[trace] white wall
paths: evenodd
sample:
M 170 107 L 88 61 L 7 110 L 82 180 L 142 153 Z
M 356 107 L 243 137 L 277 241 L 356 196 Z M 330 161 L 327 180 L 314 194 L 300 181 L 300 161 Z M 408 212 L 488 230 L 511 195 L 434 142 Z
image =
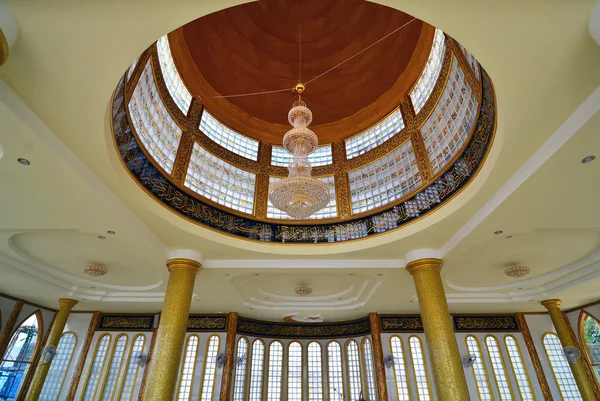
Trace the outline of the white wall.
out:
M 16 303 L 16 301 L 12 299 L 0 296 L 0 316 L 1 314 L 0 323 L 0 332 L 4 329 L 7 322 L 9 318 Z

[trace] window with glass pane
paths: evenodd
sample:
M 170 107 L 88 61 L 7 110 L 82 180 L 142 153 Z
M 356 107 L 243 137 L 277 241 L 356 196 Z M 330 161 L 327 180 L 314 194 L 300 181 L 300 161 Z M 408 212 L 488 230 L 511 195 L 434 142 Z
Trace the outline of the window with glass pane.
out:
M 597 319 L 592 315 L 582 311 L 580 318 L 580 340 L 585 346 L 586 355 L 596 374 L 597 378 L 600 384 L 600 320 Z
M 151 65 L 148 61 L 137 83 L 128 106 L 132 124 L 140 141 L 151 156 L 167 173 L 171 174 L 179 145 L 182 132 L 170 115 L 160 97 L 154 81 Z
M 357 213 L 363 212 L 383 206 L 404 196 L 421 186 L 422 181 L 413 150 L 412 142 L 408 140 L 393 151 L 381 158 L 356 170 L 350 171 L 348 175 L 351 194 L 352 212 Z
M 257 140 L 247 137 L 227 127 L 210 114 L 205 108 L 201 116 L 200 130 L 213 141 L 234 153 L 252 160 L 257 160 L 259 143 Z
M 270 344 L 269 349 L 268 374 L 267 393 L 267 401 L 281 401 L 282 380 L 283 358 L 283 346 L 279 341 L 275 341 Z
M 464 145 L 474 125 L 478 106 L 478 102 L 456 58 L 453 57 L 451 73 L 443 93 L 435 109 L 420 129 L 433 173 L 437 173 L 452 160 Z
M 99 382 L 100 382 L 100 376 L 104 368 L 105 362 L 107 356 L 111 338 L 109 334 L 105 334 L 98 338 L 92 362 L 89 369 L 88 374 L 81 401 L 90 401 L 94 400 Z
M 360 155 L 382 144 L 402 130 L 404 128 L 404 124 L 401 113 L 399 109 L 395 109 L 392 113 L 368 129 L 360 133 L 345 140 L 346 155 L 347 159 L 351 159 Z
M 195 142 L 193 149 L 185 181 L 185 186 L 206 198 L 225 206 L 245 213 L 252 214 L 254 209 L 254 199 L 256 175 L 236 167 L 213 155 L 196 143 Z
M 535 400 L 529 377 L 523 359 L 520 347 L 515 337 L 511 335 L 507 335 L 505 338 L 505 343 L 509 356 L 510 363 L 517 381 L 518 388 L 522 399 L 525 401 L 531 401 Z
M 190 335 L 187 340 L 186 344 L 184 357 L 182 362 L 182 366 L 180 370 L 179 384 L 177 394 L 177 401 L 186 401 L 190 400 L 191 392 L 193 384 L 194 373 L 197 357 L 199 338 L 195 335 Z
M 441 30 L 436 28 L 432 46 L 429 56 L 424 69 L 415 86 L 411 91 L 410 96 L 416 114 L 418 114 L 421 109 L 424 105 L 429 97 L 436 83 L 443 64 L 445 49 L 445 38 L 444 34 Z
M 476 359 L 472 366 L 472 370 L 474 375 L 480 400 L 483 401 L 493 401 L 493 397 L 488 375 L 484 360 L 483 360 L 479 342 L 474 336 L 467 336 L 465 340 L 466 342 L 468 353 L 475 356 Z
M 409 337 L 409 344 L 417 388 L 418 397 L 420 401 L 431 401 L 430 387 L 425 356 L 420 338 L 415 336 Z
M 369 338 L 365 338 L 362 343 L 363 351 L 363 355 L 365 366 L 365 371 L 366 379 L 368 390 L 367 394 L 363 394 L 366 398 L 368 395 L 368 400 L 376 401 L 377 400 L 375 384 L 373 364 L 373 358 L 371 342 Z
M 207 350 L 205 355 L 203 379 L 200 398 L 200 401 L 208 401 L 212 400 L 216 373 L 217 357 L 219 350 L 219 344 L 220 340 L 217 335 L 212 335 L 207 342 Z
M 302 401 L 302 347 L 300 343 L 296 342 L 291 342 L 288 347 L 288 374 L 287 378 L 288 382 L 288 401 Z
M 511 386 L 498 342 L 496 338 L 492 336 L 487 336 L 485 340 L 486 341 L 486 345 L 491 362 L 496 383 L 502 400 L 512 400 L 513 398 Z
M 252 348 L 250 372 L 250 386 L 248 399 L 251 401 L 258 401 L 262 400 L 262 390 L 265 350 L 265 346 L 262 340 L 255 340 L 253 343 Z
M 323 401 L 323 378 L 322 355 L 321 345 L 315 341 L 308 344 L 308 401 Z
M 101 401 L 111 401 L 116 389 L 117 380 L 120 375 L 120 373 L 128 339 L 127 335 L 121 335 L 117 337 L 114 345 L 111 358 L 109 362 L 109 366 L 102 392 Z
M 40 323 L 37 314 L 33 314 L 22 323 L 17 329 L 12 336 L 9 343 L 0 365 L 0 400 L 13 401 L 17 399 L 20 390 L 30 368 L 31 362 L 34 356 L 40 335 L 39 330 Z
M 349 340 L 346 344 L 346 360 L 348 369 L 347 373 L 348 377 L 349 399 L 354 400 L 358 400 L 361 394 L 362 387 L 361 378 L 361 373 L 359 351 L 357 342 L 353 340 Z
M 344 386 L 342 364 L 341 347 L 338 342 L 330 342 L 327 346 L 327 360 L 328 372 L 329 394 L 329 401 L 342 401 L 347 398 L 344 395 Z
M 335 176 L 327 176 L 325 177 L 314 177 L 328 185 L 330 192 L 330 201 L 326 207 L 316 212 L 309 217 L 309 219 L 314 219 L 333 218 L 337 217 L 336 193 L 335 182 Z M 291 217 L 284 212 L 274 207 L 268 199 L 267 217 L 275 219 L 290 219 Z M 277 177 L 269 177 L 269 186 L 282 179 Z
M 316 150 L 307 157 L 312 167 L 314 167 L 332 164 L 332 152 L 331 143 L 330 144 L 318 146 Z M 271 165 L 287 167 L 294 157 L 282 146 L 272 146 Z
M 578 389 L 573 375 L 568 362 L 564 354 L 563 348 L 557 335 L 553 333 L 546 333 L 543 338 L 543 344 L 557 384 L 564 400 L 568 401 L 580 400 L 582 399 Z
M 461 44 L 459 42 L 459 45 L 467 60 L 474 74 L 477 78 L 478 80 L 480 79 L 479 70 L 479 64 L 472 54 Z
M 128 361 L 125 376 L 119 394 L 119 401 L 131 401 L 138 376 L 140 366 L 138 357 L 142 355 L 145 342 L 145 336 L 140 334 L 135 337 L 129 351 Z
M 136 58 L 130 66 L 128 70 L 127 76 L 127 80 L 130 81 L 133 75 L 133 73 L 137 64 L 139 60 L 139 58 L 140 57 Z
M 397 336 L 392 336 L 390 339 L 390 344 L 394 363 L 393 367 L 396 386 L 398 401 L 410 401 L 410 392 L 405 359 L 402 339 Z
M 238 340 L 235 364 L 235 376 L 233 392 L 233 401 L 243 401 L 244 399 L 245 379 L 246 375 L 247 363 L 246 365 L 248 350 L 248 340 L 242 337 Z
M 166 86 L 171 96 L 183 114 L 187 114 L 191 101 L 192 97 L 180 76 L 173 60 L 169 44 L 168 36 L 165 35 L 157 41 L 157 51 L 163 77 Z
M 58 344 L 56 354 L 51 364 L 41 392 L 38 401 L 55 401 L 57 400 L 73 355 L 73 352 L 77 342 L 77 338 L 75 334 L 71 332 L 65 332 L 61 337 Z

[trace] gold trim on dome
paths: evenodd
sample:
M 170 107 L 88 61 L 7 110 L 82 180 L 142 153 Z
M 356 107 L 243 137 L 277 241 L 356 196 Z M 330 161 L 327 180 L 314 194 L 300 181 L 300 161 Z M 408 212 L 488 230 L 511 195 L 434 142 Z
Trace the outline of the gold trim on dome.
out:
M 1 66 L 7 61 L 9 54 L 9 45 L 6 37 L 2 29 L 0 27 L 0 66 Z
M 332 144 L 332 157 L 334 168 L 334 177 L 336 189 L 336 206 L 338 215 L 338 219 L 346 219 L 351 216 L 351 209 L 350 189 L 348 176 L 344 162 L 346 159 L 346 155 L 345 142 L 342 141 Z
M 465 73 L 467 80 L 475 93 L 479 102 L 481 98 L 481 94 L 479 92 L 474 89 L 481 86 L 478 78 L 475 74 L 464 53 L 460 47 L 455 39 L 448 37 L 447 42 L 448 47 L 450 47 L 458 60 L 459 64 Z
M 124 92 L 125 108 L 128 109 L 128 105 L 132 97 L 141 75 L 146 66 L 151 55 L 150 48 L 148 48 L 141 54 L 135 67 L 131 77 L 125 76 L 124 83 Z

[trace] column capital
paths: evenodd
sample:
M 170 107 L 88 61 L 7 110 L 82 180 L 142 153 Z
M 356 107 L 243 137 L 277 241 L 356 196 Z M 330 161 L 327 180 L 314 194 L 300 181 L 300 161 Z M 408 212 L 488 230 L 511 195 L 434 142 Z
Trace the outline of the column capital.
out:
M 546 309 L 550 310 L 552 308 L 559 308 L 562 302 L 558 299 L 548 299 L 550 300 L 545 300 L 541 302 L 541 306 L 542 304 Z
M 443 260 L 436 258 L 426 258 L 414 260 L 410 262 L 406 265 L 406 270 L 412 275 L 418 271 L 441 271 L 443 264 Z
M 71 308 L 75 306 L 78 302 L 78 301 L 72 299 L 66 298 L 62 298 L 58 301 L 60 308 L 66 307 L 70 309 Z
M 194 260 L 182 258 L 175 258 L 167 261 L 167 267 L 169 272 L 172 272 L 174 270 L 191 270 L 195 272 L 198 272 L 202 266 L 201 263 Z

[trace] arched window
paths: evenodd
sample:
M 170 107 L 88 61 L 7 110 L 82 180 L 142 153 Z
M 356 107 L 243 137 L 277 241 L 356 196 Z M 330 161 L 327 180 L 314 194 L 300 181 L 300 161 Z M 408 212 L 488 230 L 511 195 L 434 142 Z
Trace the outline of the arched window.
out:
M 340 343 L 333 341 L 327 345 L 327 359 L 328 371 L 329 393 L 329 401 L 337 401 L 342 400 L 344 389 L 341 350 Z
M 32 359 L 38 350 L 41 336 L 41 325 L 39 311 L 28 317 L 16 330 L 12 336 L 0 365 L 0 399 L 10 401 L 16 400 L 30 369 Z
M 321 345 L 317 342 L 311 342 L 308 346 L 308 356 L 307 360 L 308 372 L 308 401 L 323 401 L 323 383 L 322 350 Z
M 359 352 L 358 343 L 354 340 L 349 340 L 346 344 L 346 356 L 348 380 L 348 386 L 349 390 L 348 394 L 350 400 L 358 400 L 361 394 L 362 387 L 361 378 L 361 373 Z
M 158 56 L 164 81 L 167 88 L 171 96 L 183 114 L 187 114 L 191 102 L 192 96 L 183 82 L 175 65 L 170 49 L 168 37 L 169 36 L 165 35 L 156 42 Z
M 497 339 L 493 336 L 487 336 L 485 340 L 487 349 L 489 354 L 497 387 L 502 401 L 507 400 L 512 400 L 513 398 L 512 390 L 505 364 Z
M 584 352 L 595 372 L 597 380 L 600 382 L 600 320 L 584 311 L 581 311 L 579 319 L 579 328 L 580 342 L 584 347 Z
M 104 368 L 106 358 L 111 340 L 110 334 L 103 334 L 97 341 L 92 361 L 90 364 L 86 381 L 81 401 L 91 401 L 95 399 L 97 388 L 100 380 L 100 376 Z
M 178 384 L 177 399 L 179 401 L 186 401 L 190 400 L 194 377 L 194 373 L 197 357 L 199 339 L 197 335 L 190 335 L 187 340 L 186 344 L 184 357 L 182 362 L 182 366 L 180 370 L 179 385 Z
M 263 399 L 262 392 L 263 375 L 264 367 L 265 345 L 263 341 L 259 339 L 253 341 L 251 358 L 250 377 L 250 382 L 249 401 L 260 401 Z
M 219 350 L 220 339 L 218 335 L 213 335 L 208 338 L 205 356 L 203 378 L 202 386 L 201 390 L 200 401 L 208 401 L 212 400 L 213 396 L 216 373 L 217 357 Z
M 523 401 L 531 401 L 535 400 L 529 376 L 525 366 L 519 345 L 515 337 L 511 335 L 505 335 L 505 342 L 509 356 L 510 363 L 517 381 L 518 388 Z
M 373 364 L 373 356 L 371 342 L 370 338 L 364 338 L 362 342 L 363 356 L 365 371 L 367 390 L 363 395 L 370 401 L 376 401 L 377 399 L 375 384 Z
M 233 397 L 233 401 L 244 401 L 246 371 L 247 367 L 246 361 L 248 352 L 248 340 L 242 336 L 238 341 L 237 346 L 236 358 L 235 363 L 235 373 Z
M 302 345 L 298 342 L 295 341 L 289 344 L 288 349 L 288 401 L 302 401 Z
M 127 335 L 121 334 L 116 339 L 112 352 L 111 358 L 109 362 L 109 368 L 107 372 L 101 394 L 101 401 L 111 401 L 116 388 L 117 380 L 120 376 L 120 372 L 122 367 L 123 361 L 128 339 Z
M 394 363 L 393 367 L 397 393 L 397 397 L 399 401 L 410 401 L 410 391 L 406 368 L 406 362 L 404 354 L 403 342 L 399 336 L 392 336 L 390 339 L 390 345 Z
M 126 370 L 125 377 L 121 385 L 121 388 L 119 392 L 119 401 L 131 401 L 137 379 L 140 366 L 139 358 L 142 354 L 145 343 L 145 337 L 142 333 L 134 337 L 129 353 Z
M 267 401 L 280 401 L 281 399 L 282 382 L 283 374 L 282 376 L 283 364 L 283 345 L 278 341 L 273 341 L 269 347 L 268 371 L 267 394 Z
M 476 359 L 472 366 L 472 370 L 474 375 L 480 400 L 483 401 L 493 401 L 493 397 L 492 393 L 485 361 L 483 360 L 479 342 L 476 337 L 470 335 L 465 338 L 465 340 L 468 352 L 471 355 L 475 355 Z
M 581 400 L 581 396 L 578 389 L 568 362 L 564 354 L 562 346 L 558 337 L 555 333 L 546 333 L 543 337 L 543 345 L 554 375 L 555 380 L 564 400 L 568 401 L 573 400 Z
M 72 359 L 74 349 L 77 343 L 77 337 L 75 333 L 71 332 L 64 332 L 59 341 L 56 354 L 51 364 L 38 401 L 56 401 L 59 395 L 68 369 Z
M 431 401 L 429 377 L 427 370 L 427 365 L 421 341 L 419 337 L 415 336 L 411 336 L 409 339 L 409 344 L 417 388 L 418 397 L 420 401 Z

